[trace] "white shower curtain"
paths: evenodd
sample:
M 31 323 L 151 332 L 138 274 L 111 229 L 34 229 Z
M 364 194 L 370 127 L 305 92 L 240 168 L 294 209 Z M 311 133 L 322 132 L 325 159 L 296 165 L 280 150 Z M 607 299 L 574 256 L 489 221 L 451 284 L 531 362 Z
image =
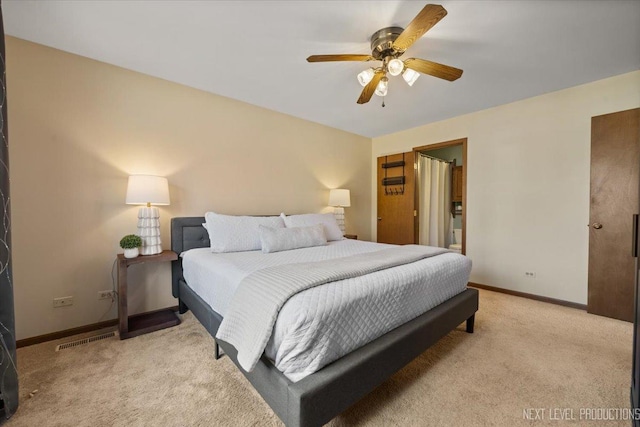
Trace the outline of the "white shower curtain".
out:
M 447 248 L 451 243 L 450 221 L 451 215 L 451 167 L 450 163 L 420 155 L 418 163 L 419 195 L 419 244 Z

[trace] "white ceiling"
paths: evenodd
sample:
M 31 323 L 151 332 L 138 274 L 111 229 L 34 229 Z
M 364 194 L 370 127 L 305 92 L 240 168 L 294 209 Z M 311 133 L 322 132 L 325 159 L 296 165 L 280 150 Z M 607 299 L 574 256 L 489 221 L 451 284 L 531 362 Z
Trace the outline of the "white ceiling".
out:
M 411 88 L 399 77 L 391 77 L 385 109 L 376 95 L 367 105 L 355 104 L 362 89 L 355 77 L 368 64 L 349 62 L 308 64 L 305 59 L 312 54 L 370 53 L 369 36 L 376 30 L 390 25 L 406 26 L 428 1 L 56 1 L 6 0 L 2 2 L 6 34 L 320 123 L 369 137 L 378 136 L 545 93 L 640 69 L 640 0 L 617 1 L 432 1 L 443 5 L 449 14 L 411 47 L 403 58 L 419 57 L 464 69 L 462 78 L 453 83 L 423 75 Z

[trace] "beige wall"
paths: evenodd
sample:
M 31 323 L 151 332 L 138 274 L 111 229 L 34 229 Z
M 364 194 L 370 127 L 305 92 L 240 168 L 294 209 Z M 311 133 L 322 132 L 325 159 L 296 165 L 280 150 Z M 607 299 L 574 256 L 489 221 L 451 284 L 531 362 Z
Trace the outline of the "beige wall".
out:
M 10 37 L 6 38 L 13 229 L 13 245 L 17 338 L 21 339 L 114 318 L 117 311 L 106 301 L 97 301 L 97 291 L 111 288 L 111 269 L 121 236 L 136 231 L 137 207 L 124 205 L 127 176 L 138 172 L 166 176 L 170 181 L 171 206 L 160 208 L 164 248 L 169 248 L 171 216 L 201 215 L 207 210 L 233 214 L 255 214 L 317 212 L 327 209 L 328 188 L 342 187 L 351 189 L 352 207 L 346 209 L 346 231 L 369 239 L 371 156 L 371 140 L 310 122 Z M 171 295 L 169 264 L 131 267 L 130 312 L 141 312 L 177 304 Z M 53 309 L 52 298 L 71 295 L 76 299 L 72 307 Z
M 467 254 L 473 261 L 472 281 L 488 285 L 586 304 L 589 206 L 590 135 L 591 116 L 640 107 L 640 71 L 631 73 L 524 100 L 373 139 L 372 166 L 378 156 L 409 150 L 415 147 L 464 137 L 468 138 L 467 170 L 468 174 L 467 207 Z M 375 237 L 376 218 L 375 166 L 372 170 L 372 206 L 371 229 Z M 524 278 L 524 271 L 536 271 L 536 279 Z

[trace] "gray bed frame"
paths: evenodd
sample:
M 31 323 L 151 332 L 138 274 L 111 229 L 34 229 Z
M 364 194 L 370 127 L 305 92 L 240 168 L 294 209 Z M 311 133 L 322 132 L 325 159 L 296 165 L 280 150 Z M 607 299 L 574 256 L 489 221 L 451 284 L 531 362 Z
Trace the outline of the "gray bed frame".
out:
M 307 427 L 323 425 L 355 403 L 390 377 L 459 325 L 466 321 L 466 332 L 473 333 L 475 312 L 478 308 L 478 290 L 468 289 L 423 314 L 297 382 L 292 382 L 283 374 L 263 355 L 253 372 L 246 372 L 238 365 L 236 349 L 224 341 L 216 342 L 216 359 L 218 344 L 283 422 L 289 427 Z M 180 314 L 190 310 L 214 338 L 223 317 L 210 308 L 186 283 L 182 274 L 182 259 L 172 262 L 172 293 L 179 301 Z M 208 234 L 202 225 L 204 217 L 178 217 L 171 220 L 171 249 L 179 254 L 190 249 L 210 246 Z

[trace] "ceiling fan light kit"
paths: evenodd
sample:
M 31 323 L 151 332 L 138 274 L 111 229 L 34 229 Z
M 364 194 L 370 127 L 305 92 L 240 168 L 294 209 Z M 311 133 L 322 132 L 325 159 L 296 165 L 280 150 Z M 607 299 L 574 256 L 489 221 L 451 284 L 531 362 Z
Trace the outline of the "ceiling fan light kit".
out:
M 387 75 L 396 76 L 401 74 L 406 83 L 411 87 L 422 73 L 450 81 L 458 79 L 464 73 L 461 69 L 417 58 L 411 58 L 404 60 L 399 59 L 411 45 L 444 17 L 448 12 L 440 5 L 427 4 L 409 24 L 406 28 L 398 27 L 387 27 L 377 31 L 371 36 L 371 55 L 353 54 L 327 55 L 313 55 L 307 58 L 307 62 L 352 61 L 370 61 L 375 60 L 382 61 L 382 66 L 375 68 L 371 67 L 361 72 L 357 75 L 358 82 L 364 87 L 357 103 L 362 104 L 369 102 L 374 93 L 379 96 L 386 96 L 388 89 L 388 80 Z

